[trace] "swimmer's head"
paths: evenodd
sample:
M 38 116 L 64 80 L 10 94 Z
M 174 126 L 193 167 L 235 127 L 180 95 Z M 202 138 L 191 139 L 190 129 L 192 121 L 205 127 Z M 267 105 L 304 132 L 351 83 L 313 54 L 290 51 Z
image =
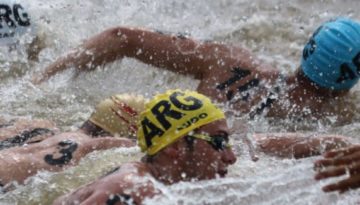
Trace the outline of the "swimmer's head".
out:
M 20 3 L 14 0 L 0 0 L 0 12 L 1 18 L 0 25 L 1 23 L 0 32 L 0 45 L 11 45 L 18 42 L 21 37 L 26 34 L 30 34 L 34 33 L 34 27 L 33 23 L 30 18 L 29 12 L 25 3 Z
M 321 87 L 336 90 L 348 90 L 354 86 L 358 81 L 360 74 L 360 25 L 359 23 L 348 18 L 341 17 L 329 21 L 320 26 L 314 33 L 305 47 L 304 47 L 301 65 L 303 73 L 311 80 Z
M 149 155 L 153 155 L 174 142 L 188 133 L 199 127 L 217 120 L 224 119 L 225 117 L 224 113 L 211 102 L 210 99 L 199 93 L 192 91 L 170 90 L 165 93 L 155 96 L 154 99 L 145 105 L 145 111 L 141 113 L 139 127 L 137 135 L 138 135 L 138 143 L 142 151 L 147 153 Z
M 139 114 L 144 110 L 144 106 L 146 101 L 143 97 L 139 95 L 127 94 L 122 94 L 120 95 L 115 95 L 102 101 L 97 105 L 95 110 L 90 117 L 89 121 L 100 127 L 107 132 L 115 136 L 136 136 L 137 127 L 137 123 L 139 119 Z

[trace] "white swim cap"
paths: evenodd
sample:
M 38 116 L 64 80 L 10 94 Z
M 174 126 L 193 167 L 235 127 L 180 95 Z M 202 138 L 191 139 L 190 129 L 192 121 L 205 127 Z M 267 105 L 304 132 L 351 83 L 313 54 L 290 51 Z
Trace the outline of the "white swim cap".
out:
M 147 100 L 143 96 L 139 95 L 124 93 L 125 94 L 115 95 L 102 101 L 97 105 L 95 110 L 90 117 L 89 121 L 100 127 L 111 134 L 115 136 L 136 136 L 137 124 L 139 120 L 140 114 L 145 108 L 144 107 Z
M 0 46 L 12 44 L 17 42 L 19 38 L 25 34 L 31 31 L 33 26 L 29 14 L 27 10 L 26 5 L 15 0 L 0 0 Z

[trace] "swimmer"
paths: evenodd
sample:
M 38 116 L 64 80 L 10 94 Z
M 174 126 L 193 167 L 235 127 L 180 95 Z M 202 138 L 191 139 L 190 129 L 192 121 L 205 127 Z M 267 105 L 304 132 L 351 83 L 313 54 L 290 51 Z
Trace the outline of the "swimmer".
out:
M 79 71 L 91 70 L 95 68 L 125 57 L 134 58 L 148 64 L 181 74 L 193 76 L 200 81 L 197 91 L 219 102 L 225 103 L 235 110 L 251 119 L 260 115 L 279 118 L 288 117 L 302 120 L 306 117 L 318 119 L 333 116 L 337 116 L 337 121 L 342 122 L 351 119 L 353 114 L 350 103 L 345 102 L 351 88 L 356 85 L 359 78 L 360 60 L 360 23 L 343 16 L 326 22 L 317 29 L 304 47 L 300 67 L 294 74 L 285 75 L 271 66 L 263 63 L 244 48 L 216 42 L 200 41 L 181 35 L 170 35 L 159 32 L 136 28 L 117 27 L 108 29 L 88 39 L 77 49 L 46 67 L 42 75 L 34 77 L 33 82 L 40 83 L 69 67 L 74 67 Z
M 142 98 L 134 95 L 125 94 L 121 95 L 116 95 L 104 100 L 97 105 L 95 110 L 90 117 L 77 131 L 60 133 L 36 143 L 27 143 L 22 146 L 16 146 L 6 149 L 0 151 L 0 184 L 5 186 L 11 182 L 15 181 L 20 184 L 24 183 L 25 179 L 36 174 L 39 171 L 45 170 L 50 171 L 60 171 L 70 166 L 76 165 L 82 157 L 95 150 L 103 150 L 118 147 L 127 147 L 135 145 L 134 139 L 130 139 L 134 136 L 134 127 L 133 122 L 137 122 L 139 115 L 133 115 L 143 109 L 145 101 Z
M 323 192 L 329 192 L 338 191 L 341 193 L 352 189 L 356 189 L 360 187 L 360 145 L 355 145 L 350 147 L 336 150 L 328 152 L 324 154 L 324 158 L 316 161 L 315 164 L 315 168 L 319 171 L 315 176 L 315 180 L 322 180 L 330 178 L 339 177 L 343 177 L 340 181 L 334 182 L 323 187 Z M 348 176 L 345 179 L 344 176 Z
M 170 90 L 165 93 L 157 95 L 145 105 L 145 111 L 141 113 L 138 131 L 138 144 L 145 155 L 140 162 L 132 162 L 124 164 L 110 172 L 106 175 L 67 194 L 55 200 L 53 205 L 86 204 L 141 204 L 147 198 L 151 198 L 161 193 L 154 184 L 155 181 L 168 185 L 184 181 L 210 180 L 219 177 L 226 177 L 228 170 L 228 166 L 236 163 L 236 157 L 231 147 L 231 134 L 226 122 L 224 113 L 218 108 L 205 96 L 193 91 Z M 263 148 L 275 154 L 283 152 L 285 146 L 292 145 L 289 143 L 280 145 L 282 140 L 271 141 L 276 137 L 270 137 L 264 143 Z M 310 149 L 306 149 L 300 152 L 303 154 Z

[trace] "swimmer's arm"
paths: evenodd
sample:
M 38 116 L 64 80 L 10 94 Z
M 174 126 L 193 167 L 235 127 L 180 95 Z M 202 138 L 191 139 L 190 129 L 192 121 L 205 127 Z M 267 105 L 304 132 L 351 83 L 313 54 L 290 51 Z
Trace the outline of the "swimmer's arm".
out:
M 95 36 L 87 40 L 80 46 L 72 51 L 68 54 L 64 56 L 59 58 L 54 62 L 47 66 L 40 76 L 34 76 L 32 80 L 34 84 L 38 84 L 43 82 L 47 80 L 58 73 L 72 67 L 76 68 L 78 70 L 93 69 L 100 65 L 104 64 L 104 63 L 112 61 L 116 59 L 112 59 L 109 53 L 109 49 L 111 46 L 107 49 L 107 45 L 113 45 L 109 40 L 104 33 Z
M 150 181 L 141 179 L 144 175 L 139 175 L 137 171 L 134 169 L 135 174 L 129 173 L 129 170 L 125 170 L 119 169 L 115 170 L 109 174 L 98 179 L 88 184 L 81 187 L 69 194 L 62 196 L 55 200 L 54 204 L 52 205 L 69 204 L 75 201 L 82 205 L 103 204 L 142 204 L 142 201 L 146 198 L 150 198 L 161 193 L 160 191 L 156 189 Z M 139 180 L 140 178 L 140 182 L 135 182 Z
M 90 70 L 94 69 L 98 66 L 115 61 L 115 60 L 124 56 L 121 54 L 126 42 L 121 36 L 118 36 L 110 30 L 107 30 L 88 39 L 81 45 L 66 55 L 59 58 L 54 62 L 47 66 L 40 76 L 34 76 L 32 80 L 34 84 L 38 84 L 43 82 L 47 80 L 58 73 L 67 69 L 70 67 L 74 67 L 79 71 Z
M 160 32 L 151 31 L 133 28 L 116 27 L 107 30 L 88 39 L 77 49 L 64 57 L 60 58 L 46 68 L 41 78 L 35 81 L 37 84 L 41 82 L 71 66 L 83 71 L 96 68 L 98 66 L 106 64 L 125 57 L 129 57 L 137 59 L 145 63 L 158 67 L 167 69 L 178 73 L 194 75 L 199 78 L 207 73 L 209 69 L 221 68 L 228 69 L 234 67 L 246 67 L 250 69 L 250 67 L 256 68 L 258 63 L 248 50 L 238 47 L 233 47 L 218 43 L 204 42 L 199 42 L 193 39 L 182 36 L 164 34 Z
M 297 158 L 301 158 L 319 155 L 327 151 L 335 149 L 349 146 L 350 144 L 349 140 L 345 137 L 337 135 L 324 135 L 293 133 L 276 133 L 272 134 L 255 134 L 254 136 L 261 151 L 267 154 L 280 157 L 290 158 L 292 157 Z
M 126 37 L 128 45 L 124 51 L 123 56 L 134 58 L 143 62 L 157 67 L 162 68 L 181 74 L 191 75 L 199 79 L 205 78 L 208 73 L 214 74 L 215 69 L 222 71 L 230 69 L 234 67 L 245 67 L 251 70 L 257 68 L 259 61 L 245 48 L 232 46 L 221 43 L 208 41 L 199 41 L 187 36 L 176 34 L 164 34 L 163 32 L 138 29 L 132 29 L 120 27 L 109 30 L 112 34 L 109 35 L 120 34 Z M 212 70 L 214 72 L 208 72 Z

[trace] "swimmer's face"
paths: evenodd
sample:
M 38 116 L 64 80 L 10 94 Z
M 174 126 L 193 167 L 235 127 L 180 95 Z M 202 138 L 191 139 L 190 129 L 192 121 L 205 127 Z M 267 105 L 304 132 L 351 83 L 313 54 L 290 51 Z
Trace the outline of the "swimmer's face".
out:
M 189 138 L 192 138 L 191 147 L 187 150 L 188 155 L 186 163 L 186 177 L 190 179 L 197 179 L 201 180 L 206 179 L 212 179 L 218 177 L 223 177 L 227 174 L 228 170 L 228 166 L 236 162 L 236 157 L 228 143 L 229 139 L 228 137 L 229 133 L 229 130 L 225 120 L 218 120 L 203 126 L 186 136 L 185 139 L 189 140 Z M 196 134 L 205 135 L 211 138 L 206 140 L 191 136 L 192 134 Z

